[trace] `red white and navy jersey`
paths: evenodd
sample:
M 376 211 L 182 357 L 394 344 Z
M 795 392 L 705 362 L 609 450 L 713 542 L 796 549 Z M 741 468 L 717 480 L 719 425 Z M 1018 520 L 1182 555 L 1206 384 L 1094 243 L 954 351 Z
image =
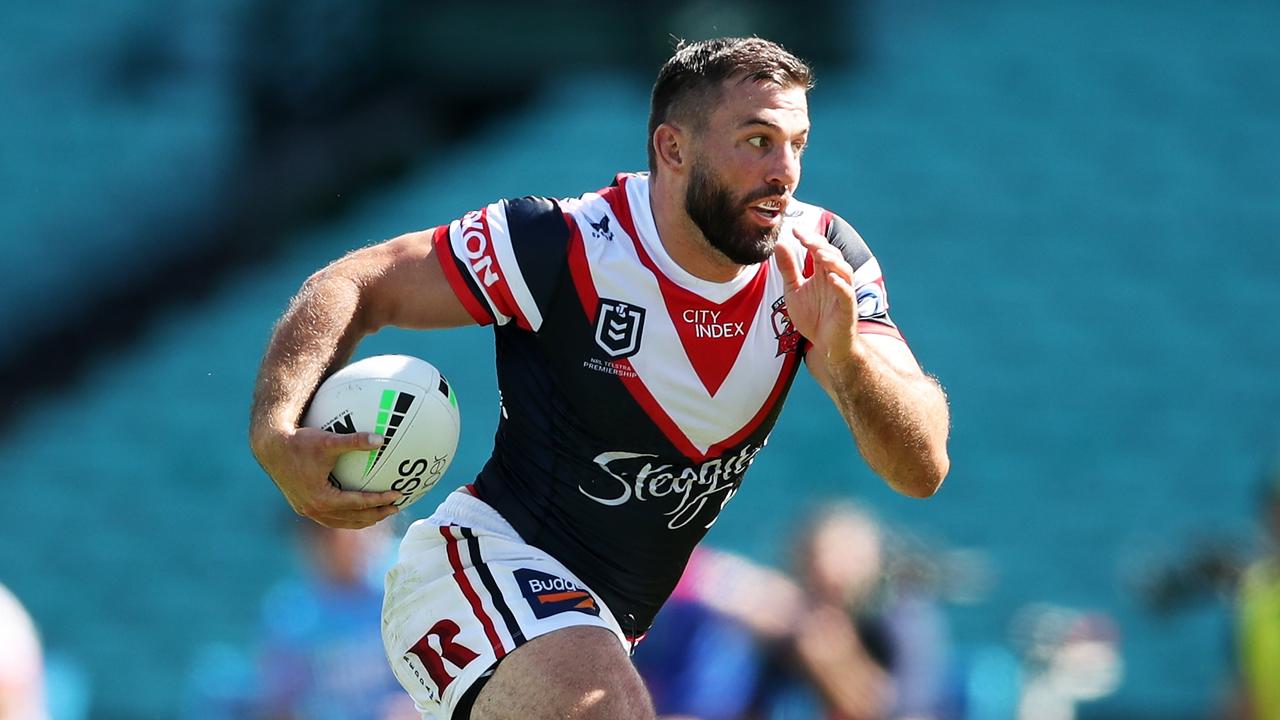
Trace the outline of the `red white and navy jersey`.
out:
M 524 198 L 493 203 L 433 232 L 434 249 L 459 299 L 479 324 L 495 324 L 497 374 L 503 404 L 493 453 L 474 485 L 479 496 L 503 515 L 528 543 L 549 552 L 600 595 L 630 635 L 641 635 L 676 584 L 692 550 L 734 494 L 774 424 L 807 345 L 787 317 L 781 274 L 772 258 L 721 284 L 700 279 L 681 269 L 663 249 L 650 208 L 648 176 L 623 174 L 608 188 L 571 199 Z M 812 267 L 790 226 L 814 228 L 841 250 L 854 269 L 861 331 L 901 336 L 888 316 L 888 301 L 879 266 L 860 237 L 845 221 L 818 207 L 793 201 L 788 206 L 779 242 L 791 243 Z

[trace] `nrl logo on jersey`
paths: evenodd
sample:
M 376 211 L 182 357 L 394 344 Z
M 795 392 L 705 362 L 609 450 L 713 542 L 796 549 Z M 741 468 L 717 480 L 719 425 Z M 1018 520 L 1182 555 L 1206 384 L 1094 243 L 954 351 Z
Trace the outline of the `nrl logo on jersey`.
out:
M 595 337 L 596 343 L 611 359 L 617 360 L 633 356 L 639 351 L 645 316 L 645 309 L 622 301 L 600 298 L 598 307 Z

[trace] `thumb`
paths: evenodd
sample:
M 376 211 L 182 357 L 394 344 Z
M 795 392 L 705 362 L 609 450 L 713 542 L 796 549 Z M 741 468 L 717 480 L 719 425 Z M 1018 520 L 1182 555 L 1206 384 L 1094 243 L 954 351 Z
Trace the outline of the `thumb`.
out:
M 790 293 L 802 284 L 802 274 L 799 260 L 794 250 L 787 244 L 778 241 L 774 248 L 774 256 L 783 280 L 784 292 Z

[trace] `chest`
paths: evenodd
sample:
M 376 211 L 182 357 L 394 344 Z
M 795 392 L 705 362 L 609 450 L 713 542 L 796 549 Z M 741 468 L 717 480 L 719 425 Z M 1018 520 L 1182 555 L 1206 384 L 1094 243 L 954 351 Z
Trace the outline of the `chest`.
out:
M 780 399 L 793 374 L 800 342 L 786 314 L 781 277 L 769 262 L 756 267 L 744 282 L 715 298 L 674 282 L 643 256 L 643 250 L 628 237 L 594 238 L 584 234 L 569 255 L 576 300 L 588 322 L 579 325 L 587 355 L 577 373 L 604 373 L 617 379 L 657 424 L 669 426 L 668 434 L 682 437 L 700 454 L 753 426 Z

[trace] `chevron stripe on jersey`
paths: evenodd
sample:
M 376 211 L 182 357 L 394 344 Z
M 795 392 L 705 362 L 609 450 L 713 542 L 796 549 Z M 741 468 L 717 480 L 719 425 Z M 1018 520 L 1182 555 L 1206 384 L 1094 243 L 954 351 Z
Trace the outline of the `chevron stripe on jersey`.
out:
M 787 317 L 781 274 L 772 260 L 745 269 L 730 282 L 714 283 L 689 275 L 671 259 L 659 238 L 650 209 L 648 177 L 620 174 L 612 187 L 571 199 L 518 198 L 489 205 L 435 231 L 432 241 L 447 280 L 477 323 L 493 324 L 498 382 L 503 403 L 492 455 L 476 478 L 475 491 L 530 543 L 552 555 L 591 587 L 633 636 L 643 632 L 676 583 L 690 551 L 740 487 L 746 471 L 767 440 L 807 345 Z M 859 235 L 838 216 L 794 200 L 788 207 L 779 239 L 811 265 L 792 229 L 813 228 L 836 247 L 855 270 L 860 331 L 895 333 L 878 265 Z
M 657 236 L 650 213 L 632 213 L 631 207 L 649 208 L 647 185 L 641 178 L 625 177 L 622 186 L 584 195 L 580 201 L 565 201 L 561 206 L 576 223 L 583 250 L 580 255 L 571 250 L 570 268 L 579 287 L 584 309 L 593 314 L 601 297 L 645 309 L 645 327 L 639 352 L 625 360 L 636 377 L 623 376 L 628 388 L 675 444 L 693 459 L 706 459 L 714 446 L 724 446 L 749 432 L 769 400 L 777 397 L 794 353 L 776 353 L 777 339 L 771 320 L 773 303 L 782 297 L 782 278 L 771 260 L 727 283 L 714 283 L 691 276 L 670 259 Z M 613 230 L 612 240 L 591 231 L 606 216 Z M 719 334 L 698 330 L 698 326 L 722 328 Z

